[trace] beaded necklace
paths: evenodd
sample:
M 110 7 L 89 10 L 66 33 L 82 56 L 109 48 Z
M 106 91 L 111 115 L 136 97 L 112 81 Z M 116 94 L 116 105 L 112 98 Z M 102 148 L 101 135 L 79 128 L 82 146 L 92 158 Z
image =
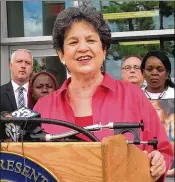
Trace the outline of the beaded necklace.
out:
M 162 92 L 161 92 L 159 96 L 158 95 L 158 99 L 160 99 L 165 95 L 167 88 Z M 147 90 L 147 86 L 144 90 L 146 94 L 147 95 L 149 100 L 151 100 L 152 99 Z

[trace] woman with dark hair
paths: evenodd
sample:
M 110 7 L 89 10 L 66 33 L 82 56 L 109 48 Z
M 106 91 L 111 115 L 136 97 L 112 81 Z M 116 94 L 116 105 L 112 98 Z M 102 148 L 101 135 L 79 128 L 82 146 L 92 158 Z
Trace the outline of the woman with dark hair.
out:
M 158 51 L 151 51 L 147 53 L 143 59 L 141 66 L 141 70 L 145 79 L 147 82 L 147 86 L 144 90 L 144 91 L 146 95 L 149 99 L 163 99 L 174 98 L 174 91 L 175 85 L 171 80 L 170 73 L 171 75 L 171 64 L 169 59 L 164 52 Z
M 140 132 L 140 136 L 141 140 L 150 140 L 154 136 L 158 138 L 158 150 L 153 150 L 149 145 L 141 145 L 139 146 L 141 150 L 146 150 L 151 160 L 151 174 L 156 180 L 164 176 L 172 160 L 172 148 L 164 129 L 160 122 L 155 110 L 145 96 L 141 89 L 130 83 L 125 83 L 121 81 L 113 79 L 109 74 L 103 72 L 101 68 L 105 60 L 106 52 L 109 49 L 111 41 L 111 33 L 108 25 L 103 18 L 103 14 L 92 7 L 81 6 L 77 8 L 75 7 L 68 8 L 61 12 L 56 19 L 53 30 L 53 44 L 58 54 L 61 61 L 68 69 L 70 71 L 71 77 L 65 81 L 60 89 L 40 99 L 35 106 L 34 110 L 40 113 L 42 118 L 49 118 L 56 119 L 73 123 L 83 127 L 99 123 L 103 125 L 108 124 L 108 122 L 135 122 L 139 123 L 143 119 L 145 128 L 143 132 Z M 114 135 L 113 130 L 103 129 L 93 133 L 100 140 L 107 136 Z M 70 130 L 60 126 L 54 126 L 50 131 L 45 124 L 44 129 L 46 132 L 54 134 Z M 133 140 L 132 135 L 127 136 L 128 140 Z
M 56 90 L 58 90 L 58 84 L 56 79 L 55 76 L 48 72 L 39 72 L 35 74 L 34 74 L 30 80 L 28 92 L 28 106 L 29 108 L 33 108 L 37 101 L 42 97 L 49 94 L 50 93 Z

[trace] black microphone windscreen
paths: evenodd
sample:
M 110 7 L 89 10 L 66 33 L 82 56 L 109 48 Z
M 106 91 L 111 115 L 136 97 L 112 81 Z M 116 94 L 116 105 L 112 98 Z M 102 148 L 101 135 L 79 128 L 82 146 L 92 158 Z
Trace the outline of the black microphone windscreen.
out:
M 9 117 L 15 118 L 19 118 L 21 117 L 26 118 L 26 123 L 23 124 L 19 123 L 19 124 L 11 122 L 9 123 L 5 123 L 5 131 L 6 135 L 14 141 L 16 141 L 15 142 L 19 140 L 21 135 L 25 135 L 28 131 L 28 133 L 32 133 L 33 130 L 37 127 L 38 127 L 38 124 L 32 124 L 34 123 L 27 124 L 27 118 L 33 118 L 40 117 L 40 114 L 26 107 L 22 107 L 22 108 L 16 110 L 11 113 L 9 113 L 5 111 L 2 113 L 2 117 L 8 118 Z
M 7 111 L 3 111 L 0 113 L 0 117 L 2 118 L 6 117 L 4 118 L 9 117 L 13 117 L 12 114 Z
M 26 107 L 23 107 L 11 113 L 13 117 L 25 117 L 29 118 L 29 117 L 33 118 L 40 117 L 40 114 Z

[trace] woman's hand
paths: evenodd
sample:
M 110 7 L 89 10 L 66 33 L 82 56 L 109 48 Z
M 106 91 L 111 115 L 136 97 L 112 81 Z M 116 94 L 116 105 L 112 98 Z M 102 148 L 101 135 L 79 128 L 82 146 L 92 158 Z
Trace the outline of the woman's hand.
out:
M 168 176 L 174 176 L 175 174 L 175 168 L 168 170 L 167 175 Z
M 151 174 L 154 178 L 155 182 L 156 181 L 165 173 L 166 169 L 166 163 L 164 159 L 164 157 L 159 151 L 155 150 L 153 151 L 150 153 L 149 153 L 146 151 L 143 152 L 147 153 L 148 156 L 151 160 L 151 169 L 150 167 Z

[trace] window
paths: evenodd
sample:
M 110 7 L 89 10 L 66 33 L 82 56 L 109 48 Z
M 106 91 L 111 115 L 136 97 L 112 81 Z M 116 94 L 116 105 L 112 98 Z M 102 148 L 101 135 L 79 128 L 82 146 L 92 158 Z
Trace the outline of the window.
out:
M 175 42 L 173 41 L 164 41 L 164 50 L 167 54 L 170 60 L 171 64 L 171 77 L 173 82 L 175 83 L 175 77 L 174 79 L 175 70 L 175 66 L 174 62 L 175 58 Z
M 58 13 L 70 6 L 73 6 L 74 1 L 22 1 L 7 1 L 7 21 L 8 33 L 8 37 L 25 37 L 40 36 L 44 36 L 51 35 L 52 33 L 53 24 Z
M 101 1 L 102 7 L 102 11 L 104 15 L 104 17 L 107 21 L 113 33 L 114 32 L 136 31 L 147 30 L 154 30 L 166 28 L 173 28 L 174 26 L 174 8 L 173 3 L 175 2 L 166 2 L 164 1 L 159 3 L 158 1 L 128 1 L 130 2 L 124 1 L 113 1 L 103 0 L 105 1 Z M 159 12 L 160 9 L 160 14 Z
M 58 56 L 50 56 L 46 57 L 34 57 L 34 66 L 33 73 L 34 73 L 42 71 L 46 71 L 53 74 L 56 78 L 58 82 L 59 86 L 60 87 L 61 87 L 64 81 L 65 81 L 67 77 L 67 73 L 66 69 L 63 64 L 62 64 L 58 58 Z
M 175 2 L 171 1 L 160 1 L 160 15 L 161 13 L 160 20 L 160 28 L 163 29 L 174 29 L 174 19 L 175 21 L 174 16 L 175 6 Z

